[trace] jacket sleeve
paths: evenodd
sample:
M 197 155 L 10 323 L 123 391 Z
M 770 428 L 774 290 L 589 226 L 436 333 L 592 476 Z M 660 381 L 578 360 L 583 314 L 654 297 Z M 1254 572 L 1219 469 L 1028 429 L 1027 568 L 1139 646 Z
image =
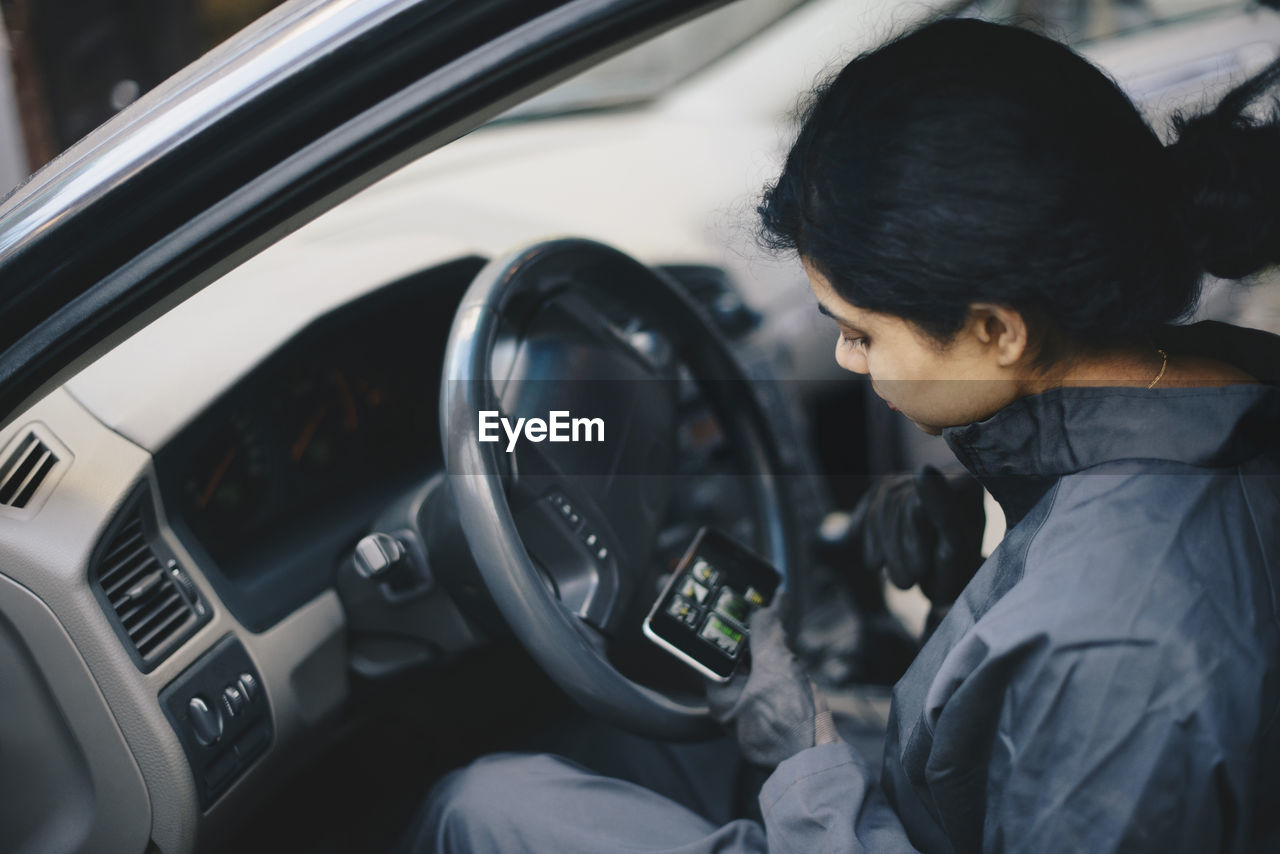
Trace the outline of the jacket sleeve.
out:
M 947 839 L 954 850 L 1025 852 L 1162 852 L 1230 851 L 1239 845 L 1249 767 L 1222 747 L 1226 724 L 1212 698 L 1223 695 L 1204 674 L 1215 670 L 1167 660 L 1173 653 L 1126 640 L 1055 649 L 1040 644 L 1013 656 L 970 660 L 964 677 L 943 671 L 930 687 L 926 711 L 932 744 L 913 776 L 918 783 L 898 793 L 922 801 L 900 812 L 893 808 L 867 766 L 850 746 L 840 743 L 811 748 L 783 762 L 765 784 L 760 798 L 770 854 L 810 852 L 915 852 L 910 840 Z M 903 818 L 932 826 L 906 828 Z
M 878 787 L 868 766 L 849 744 L 837 742 L 807 749 L 781 763 L 766 782 L 760 793 L 760 801 L 770 854 L 895 854 L 917 851 L 910 844 L 903 826 Z
M 1019 852 L 1207 852 L 1232 848 L 1232 815 L 1241 819 L 1240 789 L 1246 772 L 1222 745 L 1228 734 L 1214 697 L 1231 693 L 1231 686 L 1214 686 L 1203 663 L 1170 660 L 1182 653 L 1128 640 L 1053 650 L 1011 669 L 987 769 L 983 849 Z M 950 710 L 940 716 L 933 760 L 946 740 L 973 737 L 972 727 L 964 719 L 944 722 Z M 946 775 L 945 763 L 940 763 L 929 776 Z

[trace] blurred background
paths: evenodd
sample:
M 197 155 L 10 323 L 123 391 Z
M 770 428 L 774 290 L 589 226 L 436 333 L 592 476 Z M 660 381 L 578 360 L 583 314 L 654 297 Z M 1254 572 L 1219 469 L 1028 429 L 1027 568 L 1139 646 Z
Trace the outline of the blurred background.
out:
M 0 155 L 0 194 L 162 81 L 275 6 L 283 0 L 0 0 Z M 550 114 L 648 99 L 762 32 L 796 8 L 810 4 L 803 0 L 745 0 L 734 4 L 733 15 L 712 15 L 593 71 L 518 111 L 522 115 Z M 898 3 L 904 17 L 917 17 L 925 10 L 1006 20 L 1038 28 L 1074 45 L 1094 44 L 1197 18 L 1212 19 L 1233 13 L 1244 15 L 1258 4 L 1227 0 L 952 0 L 941 3 Z M 1225 54 L 1218 61 L 1180 64 L 1171 56 L 1162 79 L 1147 82 L 1147 89 L 1224 75 L 1242 60 Z
M 0 182 L 6 191 L 118 111 L 269 9 L 280 4 L 280 0 L 2 0 L 0 7 L 4 19 L 5 61 L 0 63 Z

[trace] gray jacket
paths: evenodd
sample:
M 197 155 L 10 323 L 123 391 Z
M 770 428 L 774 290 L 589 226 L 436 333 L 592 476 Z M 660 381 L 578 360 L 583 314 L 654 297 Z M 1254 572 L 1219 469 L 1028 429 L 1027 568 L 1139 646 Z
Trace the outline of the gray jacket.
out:
M 770 853 L 926 851 L 1139 852 L 1280 851 L 1280 651 L 1276 587 L 1280 579 L 1280 362 L 1280 339 L 1219 324 L 1169 332 L 1171 353 L 1199 350 L 1222 356 L 1270 383 L 1207 388 L 1071 388 L 1025 398 L 981 422 L 945 431 L 944 437 L 962 463 L 991 491 L 1007 514 L 1008 534 L 970 583 L 895 689 L 881 781 L 875 782 L 851 747 L 837 743 L 808 749 L 780 765 L 760 794 Z

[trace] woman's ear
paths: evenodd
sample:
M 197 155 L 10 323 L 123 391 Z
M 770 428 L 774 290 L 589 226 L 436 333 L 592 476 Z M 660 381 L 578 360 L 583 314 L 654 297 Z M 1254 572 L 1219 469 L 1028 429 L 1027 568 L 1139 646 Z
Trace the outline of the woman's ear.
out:
M 975 303 L 970 305 L 967 326 L 977 342 L 989 352 L 999 367 L 1008 368 L 1017 365 L 1027 355 L 1029 346 L 1027 322 L 1019 312 L 1007 306 L 991 303 Z

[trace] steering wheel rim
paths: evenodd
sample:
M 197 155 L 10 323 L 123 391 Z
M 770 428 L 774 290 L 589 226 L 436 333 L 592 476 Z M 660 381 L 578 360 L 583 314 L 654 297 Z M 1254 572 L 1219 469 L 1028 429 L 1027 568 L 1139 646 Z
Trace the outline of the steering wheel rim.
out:
M 672 338 L 709 399 L 718 416 L 724 406 L 735 415 L 732 431 L 749 466 L 754 517 L 763 525 L 764 555 L 786 576 L 794 561 L 797 538 L 783 484 L 784 471 L 773 431 L 754 393 L 727 398 L 728 382 L 748 389 L 749 380 L 726 341 L 703 311 L 674 281 L 616 249 L 587 239 L 560 239 L 535 244 L 489 262 L 472 281 L 456 312 L 446 347 L 440 398 L 441 433 L 449 482 L 463 533 L 491 597 L 516 637 L 552 680 L 589 713 L 635 732 L 669 740 L 703 739 L 717 732 L 705 703 L 683 702 L 626 677 L 607 659 L 600 636 L 562 603 L 525 546 L 509 501 L 503 467 L 496 444 L 479 440 L 478 411 L 500 409 L 490 371 L 503 317 L 514 299 L 538 295 L 548 284 L 584 267 L 609 271 L 609 282 L 639 287 L 613 287 L 611 296 L 626 290 L 628 307 L 662 317 L 661 330 Z

